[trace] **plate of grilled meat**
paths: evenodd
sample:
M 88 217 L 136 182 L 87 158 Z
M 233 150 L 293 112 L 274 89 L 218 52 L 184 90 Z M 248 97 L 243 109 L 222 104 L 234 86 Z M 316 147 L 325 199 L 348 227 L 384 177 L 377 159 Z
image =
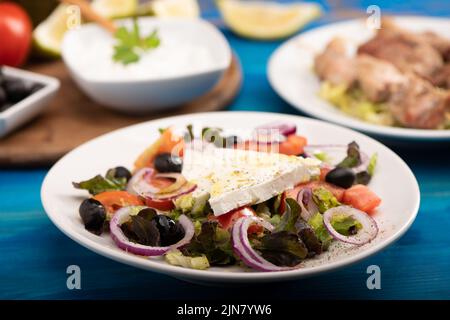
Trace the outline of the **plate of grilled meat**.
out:
M 286 101 L 301 111 L 318 118 L 346 126 L 377 136 L 396 139 L 421 140 L 450 140 L 450 20 L 441 18 L 404 16 L 383 18 L 378 29 L 371 25 L 364 19 L 345 21 L 327 25 L 302 34 L 289 40 L 276 50 L 269 62 L 268 71 L 269 81 L 276 92 Z

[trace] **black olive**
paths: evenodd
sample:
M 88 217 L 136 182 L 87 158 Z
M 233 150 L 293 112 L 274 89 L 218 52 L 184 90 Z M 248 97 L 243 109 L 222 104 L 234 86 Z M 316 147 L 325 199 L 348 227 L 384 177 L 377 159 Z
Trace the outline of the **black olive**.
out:
M 96 234 L 101 234 L 106 217 L 106 211 L 100 202 L 92 198 L 90 198 L 85 200 L 80 204 L 79 213 L 81 217 L 86 229 Z
M 38 91 L 44 87 L 44 85 L 37 83 L 33 84 L 32 84 L 30 88 L 30 94 L 32 94 Z
M 6 104 L 7 100 L 7 96 L 5 91 L 1 86 L 0 89 L 0 109 L 2 109 L 2 107 Z
M 8 79 L 4 80 L 3 86 L 6 92 L 9 101 L 15 103 L 16 103 L 28 96 L 30 93 L 30 89 L 23 80 L 17 79 Z
M 160 172 L 181 172 L 182 170 L 182 160 L 179 156 L 173 155 L 169 153 L 162 153 L 157 156 L 154 161 L 154 165 L 156 170 Z
M 155 222 L 158 229 L 160 233 L 160 238 L 161 246 L 166 246 L 174 244 L 181 240 L 185 236 L 185 232 L 183 228 L 180 224 L 169 217 L 162 215 L 156 215 L 153 219 Z
M 354 184 L 355 180 L 355 174 L 351 169 L 338 167 L 328 172 L 325 178 L 326 182 L 328 182 L 346 189 L 350 187 Z
M 132 176 L 130 171 L 124 167 L 120 166 L 119 166 L 112 169 L 109 169 L 106 175 L 107 177 L 111 176 L 118 179 L 121 178 L 125 178 L 127 182 L 128 181 L 131 179 L 131 175 Z

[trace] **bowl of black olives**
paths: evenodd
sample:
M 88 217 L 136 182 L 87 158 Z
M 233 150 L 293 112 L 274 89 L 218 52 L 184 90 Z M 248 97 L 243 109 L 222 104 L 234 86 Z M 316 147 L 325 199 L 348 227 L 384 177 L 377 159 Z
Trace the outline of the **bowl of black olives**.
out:
M 0 138 L 4 136 L 13 130 L 31 119 L 43 110 L 59 88 L 59 83 L 58 79 L 52 77 L 46 76 L 31 72 L 4 66 L 0 66 Z

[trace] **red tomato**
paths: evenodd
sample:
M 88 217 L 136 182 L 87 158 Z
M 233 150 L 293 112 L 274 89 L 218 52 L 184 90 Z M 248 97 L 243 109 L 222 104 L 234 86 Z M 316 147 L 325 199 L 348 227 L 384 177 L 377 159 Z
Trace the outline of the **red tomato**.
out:
M 220 226 L 224 229 L 229 230 L 239 218 L 247 216 L 256 216 L 255 211 L 249 207 L 243 207 L 231 211 L 225 214 L 221 215 L 217 217 L 210 217 L 211 220 L 217 220 Z M 262 231 L 262 227 L 258 225 L 251 225 L 248 230 L 249 234 L 256 233 Z
M 321 181 L 325 181 L 326 176 L 332 169 L 328 167 L 321 167 L 320 171 L 320 175 L 319 180 Z
M 367 213 L 372 213 L 375 209 L 381 203 L 381 199 L 372 191 L 368 187 L 364 185 L 355 185 L 345 191 L 343 198 L 343 202 Z
M 145 199 L 145 202 L 148 207 L 163 211 L 167 211 L 171 210 L 175 207 L 173 201 L 169 200 L 155 200 Z
M 105 208 L 108 213 L 113 213 L 123 207 L 128 206 L 134 206 L 143 205 L 144 203 L 140 198 L 125 191 L 107 191 L 98 194 L 94 196 L 94 199 L 100 202 Z
M 280 153 L 288 155 L 301 155 L 304 151 L 304 147 L 307 143 L 306 138 L 294 134 L 287 136 L 286 140 L 281 143 L 277 144 L 273 144 L 259 143 L 255 141 L 250 141 L 248 140 L 235 146 L 235 148 L 240 149 L 257 151 L 262 152 L 273 152 Z
M 280 153 L 288 155 L 298 155 L 303 154 L 304 150 L 305 145 L 306 147 L 307 141 L 306 139 L 307 138 L 293 134 L 287 137 L 286 140 L 279 145 L 279 153 Z
M 314 190 L 315 189 L 321 187 L 323 187 L 330 191 L 335 196 L 338 201 L 342 201 L 344 194 L 345 189 L 342 188 L 323 181 L 313 181 L 303 184 L 301 184 L 290 190 L 286 191 L 288 197 L 292 198 L 297 199 L 297 196 L 300 191 L 305 188 L 308 187 Z
M 30 19 L 26 12 L 17 4 L 9 2 L 0 3 L 0 33 L 1 37 L 0 52 L 0 65 L 7 65 L 15 67 L 19 66 L 24 63 L 28 55 L 30 48 L 32 36 L 32 24 Z
M 280 199 L 280 204 L 278 209 L 278 213 L 281 215 L 285 212 L 286 208 L 286 202 L 285 202 L 287 195 L 286 197 L 286 192 L 283 192 Z

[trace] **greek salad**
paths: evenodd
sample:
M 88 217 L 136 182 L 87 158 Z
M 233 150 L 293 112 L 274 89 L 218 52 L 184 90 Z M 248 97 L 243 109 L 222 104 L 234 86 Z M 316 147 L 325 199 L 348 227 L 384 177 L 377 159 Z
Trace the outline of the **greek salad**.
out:
M 214 266 L 237 266 L 258 271 L 284 271 L 302 267 L 302 262 L 322 254 L 335 242 L 343 242 L 351 246 L 362 246 L 377 237 L 378 227 L 373 217 L 382 200 L 367 186 L 376 172 L 377 154 L 367 155 L 355 141 L 345 145 L 309 145 L 306 137 L 298 134 L 295 124 L 275 122 L 252 129 L 249 134 L 231 134 L 224 129 L 188 126 L 184 128 L 160 128 L 160 136 L 134 161 L 134 168 L 116 167 L 87 180 L 73 183 L 74 188 L 85 190 L 91 195 L 80 204 L 79 214 L 86 229 L 97 235 L 108 234 L 119 248 L 131 254 L 149 257 L 162 256 L 168 264 L 201 270 Z

